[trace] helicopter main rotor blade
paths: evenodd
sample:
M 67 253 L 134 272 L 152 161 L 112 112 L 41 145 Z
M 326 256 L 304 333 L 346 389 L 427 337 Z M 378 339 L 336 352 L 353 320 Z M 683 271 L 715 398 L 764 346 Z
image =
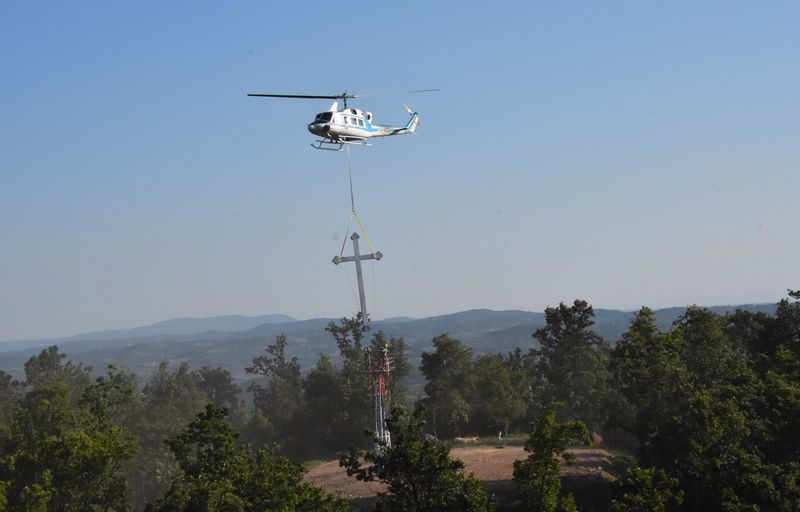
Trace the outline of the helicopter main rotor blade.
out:
M 276 94 L 249 93 L 247 96 L 258 97 L 272 97 L 285 98 L 308 99 L 342 99 L 346 97 L 354 97 L 351 95 L 346 95 L 342 94 L 338 95 L 298 95 Z
M 259 93 L 250 93 L 246 96 L 257 97 L 271 97 L 282 98 L 305 99 L 352 99 L 377 96 L 402 94 L 419 93 L 440 91 L 440 89 L 425 89 L 423 90 L 418 90 L 394 92 L 373 93 L 369 94 L 357 95 L 344 93 L 336 95 L 305 95 L 283 94 Z

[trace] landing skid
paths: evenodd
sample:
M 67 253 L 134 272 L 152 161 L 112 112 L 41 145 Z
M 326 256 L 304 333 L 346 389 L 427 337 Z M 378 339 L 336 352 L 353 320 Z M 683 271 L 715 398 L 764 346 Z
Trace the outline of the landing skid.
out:
M 336 151 L 341 151 L 344 145 L 358 145 L 371 146 L 367 141 L 362 139 L 352 140 L 341 140 L 321 139 L 310 145 L 314 148 L 319 150 Z

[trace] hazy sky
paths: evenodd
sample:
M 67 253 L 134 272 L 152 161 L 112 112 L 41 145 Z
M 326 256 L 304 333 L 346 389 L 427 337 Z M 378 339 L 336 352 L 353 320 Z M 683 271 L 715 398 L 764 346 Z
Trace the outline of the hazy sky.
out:
M 365 93 L 439 87 L 439 93 L 368 98 L 354 104 L 374 113 L 379 122 L 405 123 L 404 100 L 421 112 L 419 135 L 389 139 L 352 151 L 357 207 L 383 260 L 366 268 L 370 309 L 374 316 L 422 316 L 478 307 L 534 310 L 579 296 L 606 308 L 777 301 L 788 287 L 799 288 L 800 190 L 800 6 L 797 2 L 641 2 L 623 2 L 213 2 L 0 2 L 0 339 L 38 338 L 133 326 L 178 316 L 279 313 L 301 317 L 350 315 L 357 310 L 353 269 L 333 266 L 349 213 L 345 153 L 313 151 L 305 125 L 329 102 L 248 98 L 246 92 L 333 94 L 346 90 Z

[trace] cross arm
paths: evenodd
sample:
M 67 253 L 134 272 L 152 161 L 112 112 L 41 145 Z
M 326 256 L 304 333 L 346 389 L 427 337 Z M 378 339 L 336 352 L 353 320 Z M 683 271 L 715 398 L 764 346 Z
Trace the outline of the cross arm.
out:
M 379 260 L 383 257 L 382 253 L 378 251 L 374 254 L 362 255 L 357 256 L 359 257 L 351 256 L 344 257 L 340 256 L 335 256 L 332 260 L 333 263 L 337 265 L 343 262 L 349 262 L 369 260 L 373 259 L 375 260 Z

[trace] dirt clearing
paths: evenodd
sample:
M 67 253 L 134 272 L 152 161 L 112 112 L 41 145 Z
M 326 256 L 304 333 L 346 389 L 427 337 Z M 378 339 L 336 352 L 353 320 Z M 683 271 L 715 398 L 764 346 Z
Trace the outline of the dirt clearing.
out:
M 482 446 L 471 447 L 470 446 L 452 448 L 451 456 L 464 461 L 466 473 L 472 473 L 480 480 L 492 486 L 512 479 L 514 461 L 524 459 L 527 455 L 521 446 L 510 446 L 501 448 Z M 381 484 L 361 482 L 352 477 L 348 477 L 345 470 L 339 467 L 338 461 L 332 461 L 313 467 L 306 476 L 306 480 L 313 482 L 330 493 L 340 492 L 344 496 L 350 499 L 372 498 L 385 487 Z M 609 480 L 616 478 L 618 474 L 613 465 L 613 455 L 608 451 L 600 449 L 574 449 L 568 450 L 578 457 L 577 464 L 570 466 L 562 466 L 563 476 L 568 479 L 582 479 L 587 478 Z

